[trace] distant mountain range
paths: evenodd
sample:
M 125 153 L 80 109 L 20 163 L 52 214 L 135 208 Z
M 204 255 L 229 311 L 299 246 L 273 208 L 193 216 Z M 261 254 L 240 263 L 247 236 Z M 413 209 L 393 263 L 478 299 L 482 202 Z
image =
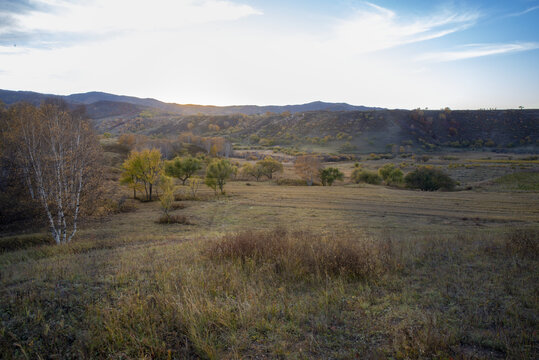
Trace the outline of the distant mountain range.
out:
M 216 106 L 167 103 L 151 98 L 141 98 L 98 92 L 89 92 L 64 96 L 51 94 L 45 94 L 28 91 L 20 91 L 0 90 L 0 100 L 8 105 L 23 101 L 37 105 L 49 98 L 60 98 L 73 105 L 83 104 L 88 107 L 90 116 L 95 115 L 102 117 L 118 115 L 131 112 L 141 111 L 145 108 L 154 109 L 174 115 L 222 115 L 243 114 L 247 115 L 262 114 L 267 112 L 278 113 L 288 112 L 295 113 L 314 111 L 358 111 L 381 110 L 381 108 L 351 105 L 346 103 L 329 103 L 318 101 L 300 105 L 270 106 L 245 105 L 227 106 Z

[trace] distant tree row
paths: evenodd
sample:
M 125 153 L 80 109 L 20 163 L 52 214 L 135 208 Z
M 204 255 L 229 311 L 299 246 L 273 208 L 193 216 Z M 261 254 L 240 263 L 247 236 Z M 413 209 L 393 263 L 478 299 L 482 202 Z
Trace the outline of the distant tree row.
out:
M 182 157 L 177 157 L 169 161 L 163 160 L 161 152 L 157 149 L 144 149 L 140 151 L 132 151 L 122 165 L 123 170 L 120 182 L 133 190 L 133 197 L 137 199 L 137 190 L 144 193 L 143 201 L 152 201 L 155 187 L 164 188 L 170 188 L 170 178 L 178 178 L 184 186 L 197 172 L 203 168 L 204 161 L 200 158 L 190 156 Z M 228 159 L 216 158 L 207 158 L 207 163 L 204 183 L 209 187 L 224 194 L 224 187 L 227 181 L 233 175 L 237 173 L 237 167 L 231 163 Z M 198 179 L 192 181 L 198 188 Z
M 450 177 L 441 170 L 426 166 L 419 167 L 405 176 L 401 169 L 392 164 L 386 164 L 376 172 L 363 169 L 357 162 L 350 178 L 354 183 L 365 183 L 377 185 L 384 183 L 390 186 L 398 186 L 405 185 L 410 188 L 420 189 L 425 191 L 444 190 L 453 190 L 456 184 Z M 320 180 L 323 186 L 331 186 L 337 180 L 344 180 L 344 175 L 338 168 L 332 167 L 323 168 L 319 157 L 312 155 L 298 156 L 294 166 L 296 172 L 309 186 L 313 184 L 315 180 Z

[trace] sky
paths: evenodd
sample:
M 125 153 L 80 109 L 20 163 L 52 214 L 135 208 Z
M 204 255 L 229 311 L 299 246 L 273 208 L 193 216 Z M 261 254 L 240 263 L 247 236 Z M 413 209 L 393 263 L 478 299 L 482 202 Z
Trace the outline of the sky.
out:
M 318 100 L 390 108 L 468 109 L 489 108 L 539 108 L 539 0 L 406 0 L 151 0 L 0 0 L 0 89 L 33 91 L 63 95 L 93 91 L 152 98 L 184 104 L 241 105 L 246 104 L 269 105 L 300 104 Z

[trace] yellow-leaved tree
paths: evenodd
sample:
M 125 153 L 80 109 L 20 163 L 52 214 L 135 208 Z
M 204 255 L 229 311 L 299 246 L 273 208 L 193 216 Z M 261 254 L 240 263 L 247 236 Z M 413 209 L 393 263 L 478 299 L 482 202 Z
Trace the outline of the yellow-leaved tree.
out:
M 144 190 L 146 201 L 151 201 L 154 186 L 158 184 L 159 181 L 164 174 L 164 166 L 161 153 L 158 149 L 145 149 L 141 151 L 132 151 L 123 164 L 123 171 L 120 182 L 133 188 L 135 197 L 136 195 L 136 191 L 139 187 Z

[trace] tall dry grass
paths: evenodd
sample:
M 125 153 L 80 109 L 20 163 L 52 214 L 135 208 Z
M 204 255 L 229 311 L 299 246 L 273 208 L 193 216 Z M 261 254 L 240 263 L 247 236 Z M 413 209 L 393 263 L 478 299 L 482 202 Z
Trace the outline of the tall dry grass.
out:
M 383 241 L 367 238 L 359 239 L 317 235 L 310 232 L 300 231 L 291 232 L 281 228 L 269 231 L 248 231 L 227 235 L 207 246 L 204 253 L 212 260 L 222 260 L 226 259 L 238 261 L 244 266 L 249 262 L 253 262 L 257 265 L 270 264 L 276 273 L 282 273 L 298 277 L 312 277 L 319 279 L 327 277 L 342 276 L 355 279 L 365 279 L 378 276 L 397 266 L 393 246 L 390 238 Z

